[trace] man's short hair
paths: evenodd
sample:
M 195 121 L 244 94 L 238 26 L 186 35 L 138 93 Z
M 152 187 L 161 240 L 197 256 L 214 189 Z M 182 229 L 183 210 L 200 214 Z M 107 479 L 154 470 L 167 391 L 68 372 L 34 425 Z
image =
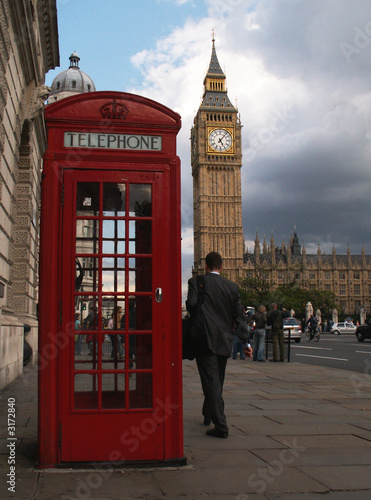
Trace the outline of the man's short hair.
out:
M 211 252 L 205 257 L 205 262 L 210 271 L 219 270 L 221 269 L 223 261 L 221 255 L 217 252 Z

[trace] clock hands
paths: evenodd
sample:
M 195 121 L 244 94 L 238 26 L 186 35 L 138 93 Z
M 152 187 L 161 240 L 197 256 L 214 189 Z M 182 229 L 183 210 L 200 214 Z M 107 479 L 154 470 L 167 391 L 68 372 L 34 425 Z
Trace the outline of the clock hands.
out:
M 223 136 L 219 138 L 218 142 L 221 143 L 222 146 L 224 146 L 223 140 L 228 134 L 228 132 L 225 132 Z
M 218 139 L 218 143 L 220 143 L 223 148 L 228 146 L 223 142 L 223 139 L 228 136 L 228 132 L 226 130 L 224 134 L 225 135 L 223 135 Z

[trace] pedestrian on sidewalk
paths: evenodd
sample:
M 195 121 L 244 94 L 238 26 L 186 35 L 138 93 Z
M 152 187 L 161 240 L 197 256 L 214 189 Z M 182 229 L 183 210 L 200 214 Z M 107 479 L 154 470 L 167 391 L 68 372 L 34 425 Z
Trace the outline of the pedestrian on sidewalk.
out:
M 204 395 L 204 401 L 202 411 L 205 425 L 210 425 L 212 421 L 215 427 L 205 432 L 209 436 L 223 438 L 228 437 L 228 428 L 224 410 L 224 404 L 222 393 L 227 360 L 231 355 L 234 329 L 245 344 L 245 354 L 250 358 L 252 354 L 247 326 L 244 316 L 244 312 L 237 284 L 219 276 L 222 269 L 222 256 L 216 252 L 210 252 L 205 258 L 205 267 L 203 301 L 201 308 L 197 308 L 198 300 L 198 288 L 196 278 L 191 278 L 188 282 L 188 294 L 186 305 L 190 315 L 194 314 L 193 320 L 199 334 L 204 339 L 196 353 L 196 360 Z
M 272 327 L 273 357 L 270 361 L 277 362 L 277 361 L 284 362 L 284 346 L 285 348 L 284 340 L 283 323 L 283 319 L 289 316 L 289 313 L 284 308 L 280 312 L 276 303 L 271 303 L 271 311 L 267 318 L 267 325 L 273 326 Z
M 237 356 L 238 352 L 240 356 L 240 360 L 245 360 L 246 358 L 244 352 L 245 344 L 243 340 L 238 336 L 236 331 L 234 331 L 233 343 L 232 350 L 232 358 L 236 360 Z M 247 317 L 246 310 L 244 307 L 244 315 L 245 321 L 247 321 Z M 249 332 L 249 328 L 248 326 L 248 330 Z
M 255 313 L 251 316 L 250 320 L 251 324 L 255 322 L 253 341 L 253 361 L 264 362 L 264 353 L 266 330 L 267 317 L 266 314 L 266 308 L 264 305 L 260 305 Z

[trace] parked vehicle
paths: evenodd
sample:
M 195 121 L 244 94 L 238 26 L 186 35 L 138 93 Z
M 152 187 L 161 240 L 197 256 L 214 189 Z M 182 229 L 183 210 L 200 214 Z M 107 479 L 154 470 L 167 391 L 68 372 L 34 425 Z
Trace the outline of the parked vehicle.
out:
M 359 342 L 363 342 L 366 339 L 371 339 L 371 323 L 369 323 L 367 324 L 361 325 L 357 327 L 356 326 L 356 330 L 355 334 Z
M 334 334 L 338 335 L 343 334 L 354 334 L 356 331 L 356 326 L 351 322 L 344 321 L 346 322 L 342 322 L 334 323 L 331 329 L 331 333 Z
M 300 322 L 295 318 L 293 317 L 289 317 L 284 319 L 283 324 L 284 334 L 285 340 L 288 340 L 289 336 L 289 331 L 290 333 L 290 338 L 296 342 L 297 343 L 301 342 L 301 337 L 302 333 L 301 326 Z

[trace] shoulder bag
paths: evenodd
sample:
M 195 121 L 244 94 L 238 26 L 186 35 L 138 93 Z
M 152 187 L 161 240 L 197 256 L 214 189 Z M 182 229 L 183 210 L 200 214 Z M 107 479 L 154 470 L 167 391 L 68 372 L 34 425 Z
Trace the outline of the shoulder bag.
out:
M 206 333 L 199 330 L 201 329 L 196 326 L 197 321 L 196 320 L 199 315 L 202 314 L 201 307 L 204 300 L 205 292 L 204 276 L 202 275 L 196 277 L 198 293 L 198 300 L 196 308 L 192 315 L 182 320 L 182 358 L 185 359 L 193 360 L 197 354 L 206 342 Z

